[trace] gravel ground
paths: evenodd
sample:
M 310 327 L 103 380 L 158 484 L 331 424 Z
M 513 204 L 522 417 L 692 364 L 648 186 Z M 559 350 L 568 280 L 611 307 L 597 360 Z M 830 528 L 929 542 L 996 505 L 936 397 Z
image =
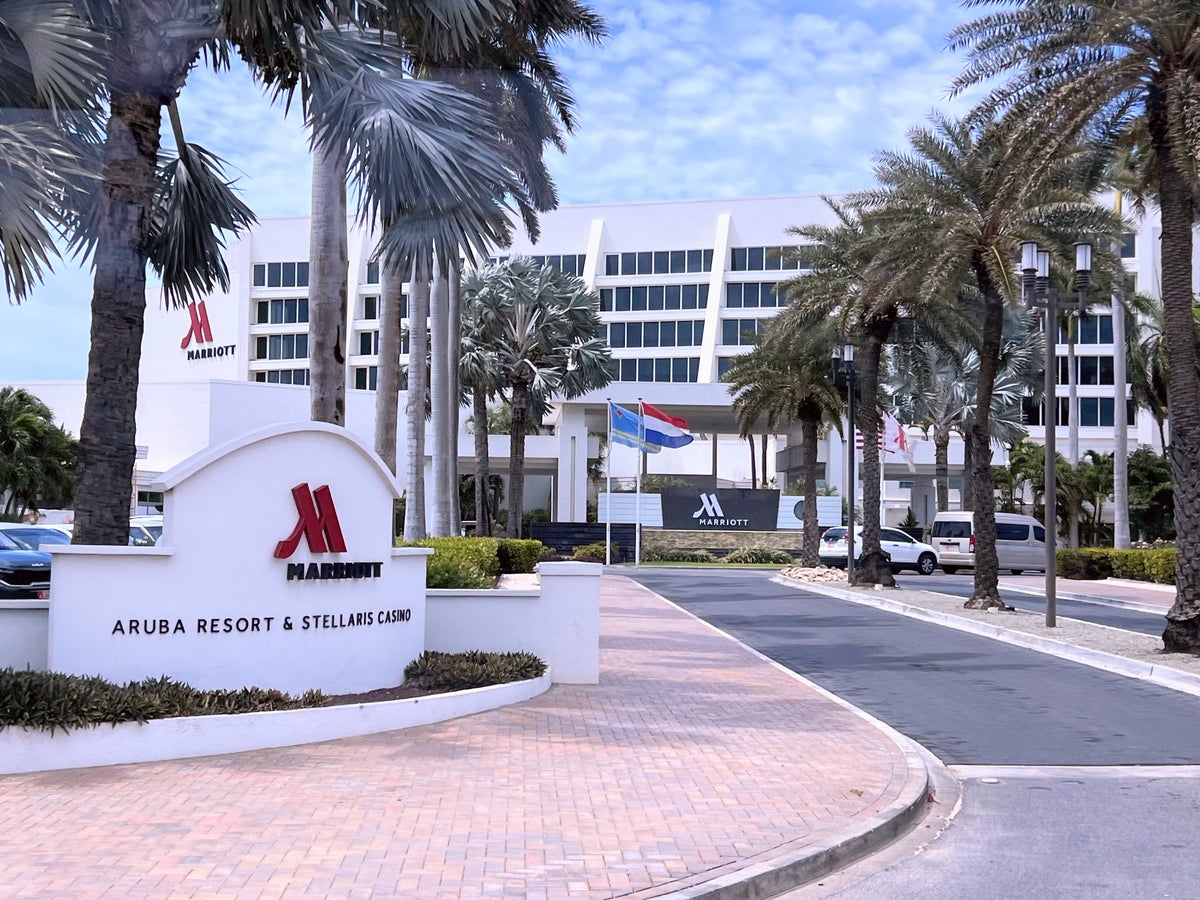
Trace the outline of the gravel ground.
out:
M 962 598 L 932 592 L 887 588 L 876 590 L 847 586 L 844 571 L 826 568 L 809 569 L 794 567 L 781 572 L 784 577 L 817 585 L 835 586 L 841 590 L 879 597 L 916 607 L 1050 639 L 1182 671 L 1200 676 L 1200 656 L 1164 653 L 1160 638 L 1058 616 L 1056 628 L 1046 628 L 1043 614 L 1018 611 L 983 611 L 964 609 Z

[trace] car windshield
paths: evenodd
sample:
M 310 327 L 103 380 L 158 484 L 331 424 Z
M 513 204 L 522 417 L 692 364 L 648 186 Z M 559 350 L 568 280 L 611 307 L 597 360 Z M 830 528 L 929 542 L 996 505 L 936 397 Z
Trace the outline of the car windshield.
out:
M 45 528 L 31 528 L 27 529 L 13 529 L 3 532 L 13 541 L 24 549 L 33 550 L 39 550 L 43 545 L 54 544 L 68 544 L 72 541 L 70 536 L 55 529 Z
M 18 550 L 25 549 L 23 545 L 7 535 L 5 531 L 0 531 L 0 550 Z
M 846 531 L 845 527 L 832 527 L 825 532 L 823 536 L 823 541 L 831 543 L 841 540 L 845 540 L 846 536 Z

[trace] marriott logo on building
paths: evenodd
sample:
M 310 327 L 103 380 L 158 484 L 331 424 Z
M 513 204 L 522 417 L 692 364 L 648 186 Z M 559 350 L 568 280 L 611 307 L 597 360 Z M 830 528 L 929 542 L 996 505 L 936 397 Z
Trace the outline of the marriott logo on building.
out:
M 209 346 L 202 345 L 212 345 L 214 341 L 205 301 L 192 302 L 187 307 L 190 319 L 189 329 L 181 341 L 180 348 L 186 352 L 188 361 L 234 356 L 237 344 Z M 196 347 L 189 349 L 194 340 Z
M 347 547 L 331 490 L 327 484 L 311 490 L 307 482 L 294 487 L 291 492 L 297 511 L 298 519 L 291 533 L 276 544 L 273 555 L 275 559 L 286 560 L 292 558 L 303 538 L 312 554 L 347 554 Z M 380 578 L 382 574 L 382 562 L 335 562 L 287 563 L 286 581 L 362 579 Z

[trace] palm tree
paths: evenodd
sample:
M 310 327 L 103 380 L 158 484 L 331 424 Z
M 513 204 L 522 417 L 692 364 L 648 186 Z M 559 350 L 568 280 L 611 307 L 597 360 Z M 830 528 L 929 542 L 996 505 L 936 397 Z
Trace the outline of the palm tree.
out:
M 520 257 L 468 276 L 462 289 L 476 343 L 490 349 L 499 381 L 509 393 L 512 416 L 507 534 L 520 537 L 524 495 L 524 447 L 530 409 L 541 398 L 560 397 L 568 400 L 604 386 L 612 380 L 612 361 L 599 318 L 599 298 L 580 279 Z
M 1147 410 L 1156 422 L 1163 454 L 1167 455 L 1168 445 L 1166 426 L 1168 419 L 1168 399 L 1171 371 L 1168 355 L 1165 315 L 1162 303 L 1140 294 L 1133 297 L 1130 307 L 1137 315 L 1128 322 L 1126 330 L 1127 357 L 1131 398 L 1137 407 Z M 1193 310 L 1195 340 L 1200 351 L 1200 307 Z
M 808 225 L 788 229 L 807 242 L 795 251 L 809 267 L 808 272 L 784 283 L 790 305 L 777 316 L 778 327 L 787 331 L 792 342 L 802 341 L 808 330 L 834 316 L 843 335 L 858 345 L 855 356 L 856 380 L 862 400 L 856 424 L 863 434 L 863 538 L 861 562 L 855 570 L 855 580 L 864 583 L 895 584 L 890 567 L 880 548 L 881 515 L 879 441 L 882 407 L 879 389 L 883 349 L 902 315 L 917 317 L 933 334 L 939 332 L 953 316 L 953 309 L 940 315 L 916 293 L 913 276 L 902 277 L 897 271 L 880 262 L 879 251 L 889 236 L 879 227 L 862 219 L 854 210 L 825 199 L 838 220 L 835 226 Z
M 1086 132 L 1132 131 L 1144 136 L 1144 179 L 1161 212 L 1161 291 L 1171 376 L 1168 392 L 1172 434 L 1170 453 L 1175 484 L 1179 549 L 1176 568 L 1177 600 L 1167 616 L 1164 643 L 1168 651 L 1195 652 L 1200 649 L 1200 370 L 1193 328 L 1193 229 L 1196 217 L 1196 155 L 1200 144 L 1194 124 L 1196 106 L 1200 101 L 1200 66 L 1196 61 L 1196 35 L 1200 33 L 1200 9 L 1190 0 L 1157 0 L 1153 2 L 1005 0 L 1004 9 L 958 27 L 949 38 L 952 47 L 968 49 L 970 63 L 954 84 L 956 91 L 1007 74 L 1011 80 L 991 92 L 986 105 L 1010 110 L 1011 117 L 1025 123 L 1015 139 L 1036 151 L 1039 161 Z M 972 5 L 999 5 L 1001 0 L 971 0 Z
M 832 349 L 837 343 L 837 323 L 831 319 L 810 331 L 803 342 L 791 343 L 792 334 L 770 322 L 752 351 L 734 359 L 725 377 L 734 398 L 733 409 L 743 437 L 748 436 L 759 419 L 765 416 L 767 430 L 776 432 L 794 422 L 800 425 L 804 506 L 802 564 L 811 567 L 819 566 L 819 526 L 817 510 L 817 455 L 820 426 L 827 421 L 839 428 L 843 400 L 829 376 Z
M 71 496 L 73 484 L 73 470 L 77 446 L 75 440 L 53 421 L 52 411 L 36 397 L 19 388 L 3 387 L 0 391 L 0 497 L 8 496 L 2 511 L 7 516 L 41 505 L 58 505 Z
M 444 185 L 450 197 L 465 183 L 489 179 L 490 171 L 466 175 L 439 137 L 461 137 L 480 121 L 480 105 L 447 87 L 374 84 L 371 97 L 339 78 L 340 72 L 362 70 L 369 59 L 382 68 L 394 40 L 364 41 L 362 34 L 324 29 L 325 23 L 368 13 L 390 25 L 414 18 L 434 22 L 455 40 L 477 34 L 492 18 L 487 0 L 447 0 L 443 2 L 320 0 L 275 4 L 265 13 L 258 5 L 224 0 L 181 4 L 165 0 L 118 4 L 107 0 L 10 5 L 5 22 L 31 9 L 48 12 L 24 47 L 39 58 L 25 71 L 51 72 L 50 82 L 80 99 L 64 106 L 86 116 L 105 139 L 92 161 L 91 178 L 63 185 L 65 165 L 54 156 L 45 188 L 50 199 L 16 222 L 20 231 L 4 235 L 7 283 L 25 285 L 50 256 L 37 210 L 60 209 L 72 247 L 95 261 L 91 350 L 79 454 L 75 541 L 122 545 L 127 539 L 128 487 L 132 479 L 136 398 L 144 313 L 147 262 L 161 271 L 166 301 L 175 304 L 228 284 L 219 232 L 237 231 L 253 220 L 250 212 L 233 194 L 215 157 L 185 140 L 173 102 L 201 53 L 223 68 L 237 52 L 278 95 L 326 99 L 307 105 L 317 147 L 347 151 L 366 197 L 388 213 L 427 200 L 431 185 Z M 20 66 L 0 71 L 0 96 L 33 94 Z M 388 144 L 407 147 L 403 168 L 381 175 L 373 161 Z M 169 110 L 179 156 L 172 161 L 159 151 L 163 109 Z M 84 126 L 74 120 L 62 133 L 86 134 Z M 8 28 L 4 39 L 22 38 L 21 30 Z
M 1001 359 L 1005 306 L 1018 301 L 1011 265 L 1020 241 L 1033 239 L 1062 248 L 1065 236 L 1117 234 L 1120 224 L 1091 200 L 1095 172 L 1102 171 L 1095 148 L 1073 148 L 1040 166 L 1032 166 L 1033 151 L 1012 149 L 1008 131 L 993 117 L 958 122 L 934 114 L 931 126 L 911 129 L 909 153 L 880 153 L 875 172 L 881 188 L 857 193 L 853 199 L 865 219 L 877 221 L 879 231 L 892 239 L 880 249 L 880 258 L 903 278 L 918 278 L 923 296 L 960 297 L 965 286 L 982 301 L 976 411 L 971 437 L 974 454 L 969 475 L 972 495 L 977 498 L 974 525 L 977 543 L 974 591 L 967 608 L 1004 608 L 999 594 L 990 441 L 992 400 Z

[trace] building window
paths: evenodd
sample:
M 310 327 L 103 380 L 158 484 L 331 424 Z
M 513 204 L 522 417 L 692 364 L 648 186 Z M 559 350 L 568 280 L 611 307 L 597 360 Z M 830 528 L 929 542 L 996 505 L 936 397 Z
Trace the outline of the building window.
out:
M 619 371 L 618 380 L 629 382 L 647 382 L 674 383 L 697 382 L 699 372 L 699 358 L 667 358 L 624 359 L 619 361 Z
M 1087 314 L 1079 317 L 1077 322 L 1076 337 L 1076 344 L 1088 345 L 1103 344 L 1111 344 L 1113 340 L 1113 327 L 1111 314 L 1101 314 L 1097 315 Z M 1067 325 L 1064 321 L 1059 323 L 1059 332 L 1058 337 L 1059 343 L 1066 343 L 1068 339 Z
M 1115 381 L 1115 373 L 1113 356 L 1093 356 L 1076 356 L 1078 378 L 1076 383 L 1080 385 L 1092 386 L 1099 385 L 1113 385 Z M 1059 357 L 1059 384 L 1069 384 L 1069 359 L 1065 357 Z
M 308 337 L 307 333 L 295 334 L 259 335 L 255 339 L 255 359 L 261 360 L 304 359 L 308 358 Z
M 305 262 L 275 262 L 255 264 L 252 269 L 252 283 L 254 287 L 282 288 L 303 287 L 308 286 L 309 276 L 309 264 Z
M 359 390 L 369 390 L 373 391 L 377 389 L 377 382 L 378 370 L 377 366 L 368 366 L 366 367 L 356 367 L 354 370 L 355 388 Z
M 726 346 L 732 346 L 753 345 L 757 337 L 765 327 L 766 320 L 758 319 L 724 319 L 722 323 L 722 344 Z
M 359 355 L 378 355 L 379 349 L 379 330 L 373 331 L 364 331 L 359 333 L 359 347 L 358 351 Z
M 731 248 L 730 271 L 763 271 L 796 270 L 807 268 L 795 258 L 794 247 L 767 246 L 763 247 L 739 247 Z
M 284 370 L 277 370 L 259 371 L 254 373 L 255 381 L 261 383 L 300 385 L 309 385 L 309 371 L 305 369 L 286 369 Z
M 379 318 L 379 296 L 367 296 L 363 298 L 363 313 L 362 318 L 365 320 L 375 320 Z
M 773 282 L 727 282 L 726 287 L 726 308 L 772 308 L 783 307 L 787 305 L 786 297 L 780 289 L 778 284 Z
M 366 278 L 366 284 L 380 284 L 380 268 L 378 260 L 367 263 Z
M 1122 243 L 1120 251 L 1120 255 L 1123 260 L 1136 257 L 1136 233 L 1125 233 L 1122 237 Z
M 669 274 L 698 274 L 711 271 L 713 251 L 702 249 L 651 251 L 613 253 L 606 254 L 604 274 L 608 276 L 660 275 Z M 583 273 L 581 263 L 579 272 Z
M 304 298 L 286 299 L 262 300 L 256 302 L 256 324 L 301 324 L 309 322 L 308 300 Z

